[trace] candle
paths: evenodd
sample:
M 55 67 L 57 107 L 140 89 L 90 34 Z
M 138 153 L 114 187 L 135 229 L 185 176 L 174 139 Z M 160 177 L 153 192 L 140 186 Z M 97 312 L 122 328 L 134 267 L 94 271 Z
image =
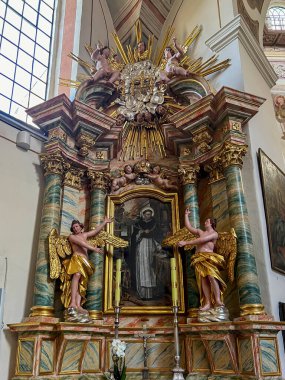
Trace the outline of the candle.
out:
M 177 275 L 176 260 L 175 258 L 171 258 L 170 260 L 171 274 L 172 296 L 172 300 L 173 306 L 177 306 L 178 304 L 178 292 Z
M 122 261 L 121 259 L 117 259 L 116 262 L 116 272 L 115 289 L 115 306 L 119 306 L 121 295 L 121 269 Z

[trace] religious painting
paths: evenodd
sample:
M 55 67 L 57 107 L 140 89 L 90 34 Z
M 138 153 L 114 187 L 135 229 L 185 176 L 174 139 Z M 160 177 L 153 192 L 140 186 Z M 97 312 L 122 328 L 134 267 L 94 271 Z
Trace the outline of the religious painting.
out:
M 271 263 L 272 269 L 284 274 L 285 274 L 285 175 L 271 159 L 259 148 L 259 160 L 261 177 L 267 224 L 267 225 Z
M 114 222 L 110 226 L 110 232 L 128 242 L 128 247 L 113 249 L 106 259 L 105 282 L 105 312 L 113 312 L 115 279 L 115 263 L 118 258 L 122 259 L 121 297 L 120 304 L 122 313 L 170 313 L 172 304 L 170 268 L 170 257 L 176 257 L 177 262 L 181 311 L 184 306 L 181 260 L 177 248 L 165 247 L 161 244 L 164 238 L 171 235 L 179 229 L 178 206 L 177 194 L 167 194 L 160 190 L 145 188 L 138 190 L 131 190 L 119 195 L 110 195 L 108 199 L 108 214 L 114 217 Z

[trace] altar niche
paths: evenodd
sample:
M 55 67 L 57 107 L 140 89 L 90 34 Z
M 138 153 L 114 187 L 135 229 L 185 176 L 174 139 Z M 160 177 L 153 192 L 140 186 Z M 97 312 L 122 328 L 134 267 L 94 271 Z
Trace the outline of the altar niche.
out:
M 172 313 L 170 269 L 170 258 L 175 257 L 178 263 L 179 293 L 179 312 L 185 312 L 182 267 L 181 258 L 177 248 L 166 248 L 161 246 L 162 240 L 179 230 L 178 195 L 174 193 L 166 193 L 160 190 L 150 188 L 145 186 L 141 186 L 118 195 L 109 195 L 107 202 L 107 212 L 110 217 L 114 217 L 114 223 L 109 228 L 109 232 L 128 241 L 128 247 L 124 249 L 109 249 L 105 264 L 105 282 L 104 313 L 113 313 L 115 276 L 115 267 L 114 263 L 117 258 L 122 258 L 122 294 L 120 306 L 122 314 L 168 314 Z

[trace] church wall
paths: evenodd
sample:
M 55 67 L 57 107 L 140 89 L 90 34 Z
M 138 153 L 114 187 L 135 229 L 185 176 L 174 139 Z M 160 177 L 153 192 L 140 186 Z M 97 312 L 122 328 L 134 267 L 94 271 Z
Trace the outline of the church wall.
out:
M 21 322 L 29 313 L 32 302 L 35 264 L 37 249 L 38 233 L 40 224 L 43 181 L 42 171 L 40 167 L 39 154 L 42 148 L 42 142 L 31 136 L 31 149 L 27 151 L 17 147 L 15 143 L 17 134 L 19 130 L 0 121 L 0 144 L 1 158 L 0 165 L 1 185 L 0 189 L 1 229 L 0 257 L 7 257 L 7 266 L 6 289 L 4 297 L 4 308 L 3 313 L 4 328 L 0 333 L 0 380 L 9 380 L 14 373 L 15 365 L 17 336 L 8 331 L 6 325 L 10 323 Z

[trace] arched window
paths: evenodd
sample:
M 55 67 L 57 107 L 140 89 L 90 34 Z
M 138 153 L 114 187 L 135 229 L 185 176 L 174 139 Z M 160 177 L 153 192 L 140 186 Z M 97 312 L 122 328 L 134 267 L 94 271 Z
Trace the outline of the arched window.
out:
M 32 107 L 46 100 L 47 92 L 47 85 L 49 69 L 51 44 L 55 9 L 55 0 L 0 0 L 0 110 L 6 112 L 13 116 L 26 122 L 30 121 L 25 112 L 25 109 Z
M 285 30 L 285 7 L 275 6 L 270 8 L 269 9 L 266 16 L 266 25 L 269 30 L 277 30 L 275 31 L 281 30 Z

